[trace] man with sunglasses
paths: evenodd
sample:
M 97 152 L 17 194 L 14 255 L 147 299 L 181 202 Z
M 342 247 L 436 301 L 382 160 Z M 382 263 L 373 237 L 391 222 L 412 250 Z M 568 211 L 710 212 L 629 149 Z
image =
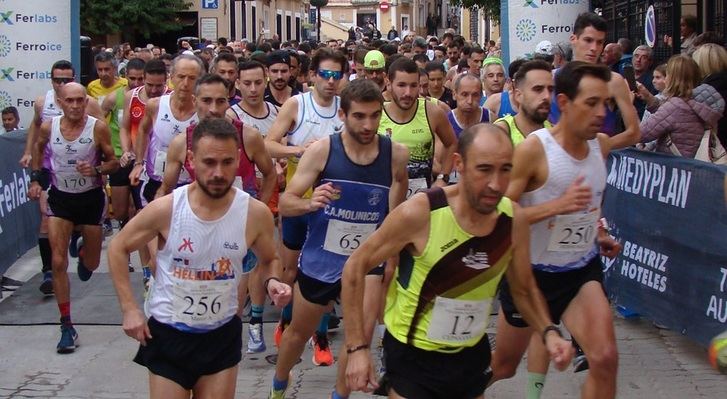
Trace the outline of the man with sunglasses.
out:
M 385 67 L 385 58 L 382 52 L 375 50 L 367 52 L 364 58 L 364 75 L 366 79 L 371 80 L 378 85 L 379 88 L 382 92 L 386 90 L 385 77 L 386 72 Z
M 277 50 L 269 54 L 266 61 L 268 71 L 269 83 L 264 95 L 264 100 L 273 104 L 277 107 L 281 107 L 288 99 L 300 93 L 300 91 L 289 85 L 291 78 L 291 57 L 289 52 L 281 50 Z
M 332 134 L 341 131 L 343 123 L 337 116 L 341 101 L 335 94 L 348 61 L 342 53 L 326 48 L 320 48 L 312 59 L 311 68 L 315 73 L 312 78 L 314 85 L 311 91 L 295 95 L 285 102 L 265 139 L 267 149 L 271 157 L 287 159 L 286 183 L 294 174 L 301 156 L 311 144 Z M 307 234 L 308 219 L 306 215 L 281 218 L 283 247 L 282 252 L 283 265 L 285 269 L 284 281 L 290 284 L 294 281 L 298 266 L 297 262 Z M 330 365 L 334 360 L 327 342 L 327 333 L 328 318 L 324 317 L 321 321 L 314 342 L 314 363 Z M 274 336 L 277 345 L 284 329 L 292 318 L 292 306 L 287 306 L 284 310 Z M 281 144 L 287 136 L 287 145 Z
M 51 66 L 51 77 L 52 89 L 48 90 L 45 95 L 38 96 L 34 103 L 34 116 L 27 130 L 25 150 L 19 162 L 22 167 L 26 168 L 30 166 L 33 150 L 39 129 L 42 123 L 55 117 L 63 115 L 63 111 L 60 105 L 61 94 L 61 88 L 67 84 L 75 81 L 75 71 L 72 64 L 65 60 L 59 60 Z M 47 193 L 50 183 L 47 173 L 48 160 L 44 158 L 42 168 L 42 178 L 39 182 L 43 189 L 40 198 L 41 221 L 38 240 L 38 244 L 41 256 L 43 280 L 39 288 L 44 295 L 52 295 L 54 291 L 52 281 L 50 243 L 48 237 L 48 222 L 46 214 L 47 200 Z M 102 118 L 102 113 L 99 104 L 95 100 L 87 102 L 86 113 L 98 119 Z M 71 248 L 75 250 L 75 243 Z M 89 96 L 89 100 L 94 100 Z

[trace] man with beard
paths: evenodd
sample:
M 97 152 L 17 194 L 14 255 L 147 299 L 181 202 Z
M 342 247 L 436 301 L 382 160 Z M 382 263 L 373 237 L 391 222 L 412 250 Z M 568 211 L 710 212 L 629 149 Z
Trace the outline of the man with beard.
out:
M 379 88 L 382 92 L 386 90 L 385 76 L 386 72 L 385 66 L 386 62 L 384 54 L 377 50 L 371 50 L 366 53 L 363 64 L 364 69 L 363 69 L 365 78 L 372 81 L 379 86 Z
M 330 310 L 340 295 L 340 279 L 344 263 L 350 254 L 366 241 L 367 237 L 383 222 L 385 215 L 405 198 L 407 183 L 406 167 L 408 152 L 405 146 L 394 143 L 388 137 L 377 134 L 379 121 L 382 114 L 383 97 L 377 85 L 367 80 L 354 80 L 343 90 L 338 116 L 344 123 L 343 131 L 317 141 L 306 150 L 293 177 L 281 198 L 281 214 L 288 216 L 309 215 L 308 236 L 301 252 L 295 292 L 292 322 L 283 333 L 270 395 L 274 399 L 284 398 L 290 371 L 296 363 L 322 315 Z M 379 271 L 366 278 L 366 304 L 369 309 L 379 309 L 382 296 L 381 284 L 384 265 L 380 264 Z M 370 342 L 378 312 L 369 312 L 364 331 Z M 332 398 L 346 398 L 349 392 L 343 378 L 339 378 Z M 346 353 L 345 349 L 339 358 L 341 370 L 345 369 Z M 309 198 L 305 194 L 310 187 L 316 187 Z
M 279 50 L 271 53 L 267 56 L 267 63 L 269 83 L 264 95 L 264 100 L 273 104 L 278 107 L 282 107 L 285 102 L 290 98 L 300 93 L 300 92 L 292 87 L 288 84 L 290 80 L 291 76 L 290 66 L 291 62 L 290 54 L 286 51 Z
M 363 291 L 365 274 L 390 257 L 399 257 L 400 261 L 389 287 L 386 300 L 384 349 L 386 368 L 386 390 L 390 398 L 482 398 L 488 381 L 486 371 L 490 362 L 490 346 L 486 332 L 491 304 L 495 297 L 500 279 L 505 275 L 512 283 L 515 300 L 526 318 L 540 334 L 557 369 L 565 369 L 572 354 L 570 343 L 559 336 L 559 329 L 552 324 L 545 302 L 534 281 L 529 262 L 529 235 L 527 223 L 516 203 L 503 196 L 509 180 L 513 150 L 508 136 L 490 124 L 479 124 L 465 130 L 459 140 L 454 162 L 461 177 L 457 184 L 417 194 L 389 214 L 381 227 L 350 256 L 344 268 L 342 282 L 342 301 L 346 317 L 345 346 L 348 357 L 346 380 L 350 389 L 368 391 L 378 387 L 372 366 L 368 338 L 365 333 Z
M 238 64 L 237 59 L 233 54 L 226 52 L 221 52 L 213 61 L 210 72 L 212 73 L 216 73 L 228 81 L 229 87 L 228 102 L 231 107 L 241 101 L 242 97 L 240 90 L 236 89 L 236 84 L 238 76 Z
M 408 164 L 409 185 L 407 197 L 427 188 L 434 183 L 442 185 L 446 184 L 446 178 L 451 170 L 451 155 L 456 144 L 456 138 L 444 112 L 441 107 L 431 101 L 419 97 L 419 69 L 414 61 L 406 58 L 400 58 L 389 67 L 387 91 L 391 93 L 392 101 L 385 104 L 378 133 L 391 137 L 393 141 L 406 145 L 410 153 L 410 160 Z
M 280 266 L 275 244 L 272 216 L 266 205 L 233 186 L 240 156 L 239 132 L 226 120 L 211 117 L 199 123 L 193 131 L 191 157 L 197 180 L 147 205 L 109 245 L 109 267 L 122 310 L 124 333 L 141 343 L 134 361 L 149 368 L 150 398 L 189 398 L 191 393 L 198 397 L 233 398 L 241 355 L 242 322 L 239 317 L 239 283 L 246 273 L 240 267 L 249 248 L 254 251 L 266 273 L 265 287 L 272 300 L 279 305 L 287 304 L 291 294 L 290 287 L 278 280 Z M 147 319 L 136 303 L 125 264 L 129 254 L 156 238 L 160 241 L 160 248 L 156 258 L 156 282 L 150 292 Z M 227 87 L 223 88 L 222 101 L 227 104 Z

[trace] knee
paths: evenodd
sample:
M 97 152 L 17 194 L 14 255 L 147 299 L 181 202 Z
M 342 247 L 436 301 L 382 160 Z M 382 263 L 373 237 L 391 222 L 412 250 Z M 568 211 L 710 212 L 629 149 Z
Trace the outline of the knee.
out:
M 618 352 L 615 344 L 606 344 L 600 346 L 589 354 L 587 354 L 589 365 L 589 369 L 593 372 L 605 376 L 611 376 L 615 377 L 618 365 Z
M 491 367 L 493 374 L 492 381 L 511 378 L 515 376 L 517 367 L 519 363 L 519 358 L 518 360 L 498 357 L 495 350 L 492 354 L 492 358 Z

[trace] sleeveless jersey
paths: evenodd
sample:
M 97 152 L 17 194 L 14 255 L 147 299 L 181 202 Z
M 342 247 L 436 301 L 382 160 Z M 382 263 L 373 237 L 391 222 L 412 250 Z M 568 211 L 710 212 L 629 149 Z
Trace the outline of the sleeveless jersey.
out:
M 526 139 L 525 135 L 521 132 L 516 124 L 514 119 L 514 115 L 509 115 L 502 117 L 494 122 L 505 122 L 508 126 L 510 135 L 513 145 L 516 146 Z M 543 125 L 546 128 L 551 128 L 552 124 L 546 120 Z
M 196 113 L 186 120 L 182 121 L 177 120 L 173 115 L 170 103 L 171 94 L 169 95 L 164 95 L 160 97 L 158 113 L 152 127 L 152 131 L 146 156 L 144 160 L 147 173 L 150 179 L 158 181 L 162 180 L 166 163 L 166 158 L 168 147 L 174 137 L 183 132 L 192 124 L 196 124 L 199 120 Z M 190 179 L 183 167 L 183 172 L 180 176 L 179 183 L 182 184 L 189 183 Z
M 447 117 L 452 127 L 457 138 L 459 138 L 461 132 L 465 129 L 456 118 L 454 111 L 455 110 L 451 110 L 447 115 Z M 480 113 L 481 115 L 478 123 L 482 123 L 489 122 L 489 113 L 488 111 L 480 107 Z
M 128 82 L 126 78 L 119 77 L 114 84 L 110 87 L 104 87 L 101 83 L 100 79 L 97 79 L 89 83 L 87 87 L 87 94 L 98 100 L 99 106 L 104 102 L 105 97 L 120 88 L 128 86 Z
M 122 156 L 123 152 L 121 147 L 120 132 L 120 128 L 123 117 L 125 90 L 120 89 L 115 92 L 115 101 L 114 106 L 109 115 L 109 127 L 111 135 L 111 142 L 114 149 L 115 155 L 118 158 Z
M 613 103 L 606 107 L 606 114 L 600 132 L 607 134 L 611 137 L 618 133 L 616 132 L 619 116 L 615 102 L 609 101 Z M 554 92 L 551 101 L 551 105 L 550 114 L 548 120 L 554 125 L 558 123 L 561 114 L 556 101 L 555 94 Z M 559 72 L 559 68 L 554 71 L 554 77 Z
M 343 122 L 338 118 L 337 114 L 340 107 L 340 98 L 335 95 L 331 105 L 324 108 L 316 104 L 311 91 L 303 93 L 294 96 L 297 100 L 298 107 L 296 127 L 287 134 L 287 139 L 288 145 L 295 146 L 303 146 L 312 141 L 318 140 L 341 131 L 343 127 Z M 286 183 L 291 180 L 296 170 L 299 159 L 298 157 L 289 157 L 287 166 Z
M 432 164 L 434 152 L 434 133 L 429 122 L 426 107 L 427 99 L 418 98 L 416 112 L 410 121 L 402 123 L 397 123 L 390 117 L 384 108 L 379 127 L 379 133 L 390 137 L 392 141 L 403 144 L 409 149 L 410 157 L 407 167 L 409 180 L 409 188 L 407 197 L 425 189 L 431 184 Z
M 263 117 L 259 118 L 251 115 L 240 106 L 240 102 L 231 107 L 237 116 L 237 118 L 245 124 L 253 127 L 259 131 L 263 137 L 265 137 L 273 124 L 278 115 L 279 109 L 272 103 L 265 101 L 264 104 L 267 110 L 267 114 Z
M 255 168 L 254 164 L 245 151 L 243 136 L 243 123 L 237 120 L 233 120 L 232 123 L 236 128 L 240 142 L 239 148 L 241 152 L 235 180 L 234 186 L 246 192 L 253 197 L 257 197 L 257 193 L 255 181 Z M 186 131 L 186 150 L 192 150 L 192 144 L 193 132 L 196 124 L 191 124 Z M 187 171 L 192 181 L 196 179 L 194 171 L 194 166 L 190 161 L 188 157 L 185 157 L 183 168 Z
M 79 161 L 87 161 L 93 166 L 97 166 L 101 163 L 99 151 L 94 142 L 94 127 L 97 119 L 88 115 L 84 128 L 76 140 L 69 141 L 63 137 L 60 127 L 62 116 L 57 116 L 52 119 L 50 140 L 47 147 L 50 154 L 49 159 L 49 168 L 51 172 L 51 184 L 60 191 L 73 194 L 83 193 L 101 186 L 101 176 L 95 176 L 91 177 L 82 175 L 76 170 L 76 166 Z
M 130 121 L 130 133 L 132 146 L 135 141 L 140 123 L 145 113 L 146 103 L 141 100 L 140 94 L 141 90 L 144 90 L 144 86 L 141 86 L 133 89 L 129 107 Z M 172 92 L 167 88 L 164 89 L 164 94 L 169 94 Z
M 500 107 L 498 111 L 498 118 L 502 118 L 509 115 L 513 116 L 517 114 L 510 100 L 510 93 L 507 91 L 503 91 L 501 94 L 501 100 Z
M 60 106 L 57 104 L 56 99 L 55 91 L 52 89 L 47 91 L 44 102 L 44 105 L 40 117 L 41 123 L 47 120 L 49 120 L 57 116 L 62 116 L 64 113 Z
M 147 316 L 182 331 L 191 332 L 205 332 L 222 326 L 236 314 L 238 308 L 237 287 L 242 271 L 241 267 L 243 259 L 248 250 L 245 236 L 250 195 L 234 188 L 235 197 L 225 215 L 215 221 L 205 221 L 196 216 L 190 206 L 188 198 L 188 185 L 173 190 L 173 207 L 168 236 L 163 249 L 159 250 L 156 259 L 155 281 L 149 294 Z
M 400 264 L 388 288 L 384 321 L 388 332 L 400 342 L 428 351 L 451 353 L 476 345 L 485 335 L 492 301 L 496 296 L 498 285 L 512 258 L 511 232 L 513 211 L 511 201 L 503 196 L 497 207 L 497 220 L 493 231 L 486 236 L 474 236 L 462 229 L 458 224 L 442 188 L 434 188 L 426 192 L 430 205 L 430 222 L 428 242 L 421 255 L 414 256 L 404 249 L 400 255 Z
M 344 264 L 353 251 L 365 241 L 383 221 L 389 209 L 389 190 L 392 183 L 392 148 L 391 140 L 382 136 L 378 137 L 378 154 L 376 159 L 368 165 L 356 164 L 346 155 L 341 135 L 337 133 L 330 137 L 330 149 L 327 162 L 315 186 L 331 182 L 338 192 L 338 197 L 323 208 L 309 215 L 307 238 L 303 246 L 299 260 L 299 270 L 308 276 L 331 284 L 340 280 Z
M 597 225 L 601 212 L 600 208 L 606 183 L 606 169 L 598 139 L 588 140 L 589 154 L 582 160 L 577 160 L 564 150 L 547 129 L 541 129 L 532 133 L 542 142 L 548 165 L 548 176 L 544 185 L 533 191 L 523 193 L 520 202 L 523 207 L 534 206 L 560 197 L 579 175 L 585 177 L 583 184 L 589 186 L 593 193 L 591 202 L 586 211 L 565 215 L 557 215 L 531 225 L 531 239 L 530 244 L 531 262 L 534 269 L 551 272 L 561 272 L 582 268 L 599 253 L 596 243 Z

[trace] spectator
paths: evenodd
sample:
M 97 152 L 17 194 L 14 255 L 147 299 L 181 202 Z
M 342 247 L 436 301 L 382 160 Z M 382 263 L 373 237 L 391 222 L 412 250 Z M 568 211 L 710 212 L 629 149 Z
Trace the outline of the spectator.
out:
M 693 15 L 684 15 L 680 21 L 680 33 L 681 41 L 680 50 L 682 54 L 692 54 L 695 48 L 694 42 L 697 36 L 696 29 L 697 31 L 697 18 Z M 673 46 L 673 38 L 665 34 L 663 41 L 668 46 Z
M 724 101 L 713 88 L 712 90 L 718 99 L 714 108 L 693 98 L 694 91 L 700 81 L 700 73 L 699 68 L 695 61 L 688 57 L 682 55 L 672 56 L 667 65 L 667 73 L 666 86 L 664 93 L 666 100 L 651 117 L 641 122 L 640 129 L 642 133 L 641 143 L 657 140 L 656 151 L 678 155 L 688 158 L 694 157 L 706 129 L 715 128 L 724 111 Z M 649 108 L 652 112 L 657 104 L 651 103 Z
M 428 35 L 436 36 L 437 35 L 436 26 L 437 28 L 437 23 L 435 17 L 430 13 L 427 18 L 426 22 L 427 34 Z
M 553 68 L 559 68 L 563 66 L 572 59 L 572 48 L 569 42 L 563 42 L 556 44 L 553 48 Z
M 20 121 L 19 114 L 17 108 L 13 106 L 8 106 L 1 111 L 2 120 L 3 134 L 9 132 L 20 129 L 19 125 Z
M 392 26 L 387 35 L 387 39 L 390 41 L 394 40 L 394 39 L 399 37 L 398 33 L 394 26 Z
M 700 74 L 703 83 L 714 87 L 721 95 L 723 99 L 727 99 L 727 50 L 718 44 L 708 43 L 700 46 L 694 51 L 693 58 L 700 69 Z M 727 118 L 722 117 L 719 121 L 717 129 L 717 134 L 723 146 L 727 146 Z
M 357 40 L 356 36 L 356 32 L 354 28 L 354 26 L 351 26 L 348 31 L 348 40 L 352 41 L 356 41 Z
M 408 25 L 403 25 L 400 38 L 403 40 L 405 40 L 411 33 L 409 30 L 409 29 Z
M 653 76 L 651 69 L 652 63 L 652 49 L 646 45 L 640 45 L 635 50 L 632 57 L 633 65 L 636 81 L 640 83 L 653 95 L 658 94 L 652 82 Z M 634 105 L 637 111 L 639 118 L 642 118 L 647 105 L 642 99 L 637 97 L 634 101 Z
M 652 96 L 650 92 L 641 84 L 637 84 L 639 90 L 637 97 L 646 104 L 649 102 L 643 99 L 646 98 L 654 97 L 653 101 L 656 101 L 661 104 L 664 100 L 663 90 L 665 90 L 666 82 L 665 80 L 666 76 L 666 64 L 664 63 L 654 68 L 653 75 L 652 84 L 656 90 L 656 94 Z M 641 119 L 643 121 L 647 119 L 652 115 L 646 108 Z M 649 148 L 649 150 L 653 150 L 655 148 Z M 637 144 L 639 147 L 641 144 Z
M 619 73 L 618 66 L 618 62 L 621 58 L 623 53 L 621 48 L 618 43 L 610 43 L 605 46 L 602 56 L 601 54 L 601 62 L 607 66 L 613 71 Z

